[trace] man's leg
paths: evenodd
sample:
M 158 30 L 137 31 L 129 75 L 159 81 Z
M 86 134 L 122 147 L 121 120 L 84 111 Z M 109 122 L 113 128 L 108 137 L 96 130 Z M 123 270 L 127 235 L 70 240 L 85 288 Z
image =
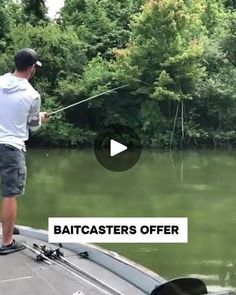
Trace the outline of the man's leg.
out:
M 2 152 L 1 172 L 1 177 L 2 183 L 1 188 L 3 197 L 2 206 L 2 233 L 3 237 L 2 244 L 0 247 L 0 255 L 5 255 L 13 253 L 17 251 L 23 250 L 25 247 L 23 243 L 15 241 L 13 238 L 13 233 L 16 220 L 17 212 L 17 196 L 21 195 L 24 191 L 26 174 L 25 159 L 25 155 L 23 151 L 19 150 L 12 146 L 6 145 L 0 145 Z
M 16 220 L 17 212 L 17 198 L 15 197 L 5 197 L 4 199 L 3 197 L 2 208 L 2 217 L 3 245 L 10 245 L 13 241 L 13 232 Z
M 2 233 L 3 237 L 2 244 L 0 248 L 0 255 L 7 255 L 25 249 L 25 246 L 23 242 L 16 241 L 13 238 L 14 224 L 15 226 L 17 211 L 17 200 L 16 196 L 12 196 L 14 197 L 5 197 L 3 198 L 2 207 L 2 225 L 3 231 Z

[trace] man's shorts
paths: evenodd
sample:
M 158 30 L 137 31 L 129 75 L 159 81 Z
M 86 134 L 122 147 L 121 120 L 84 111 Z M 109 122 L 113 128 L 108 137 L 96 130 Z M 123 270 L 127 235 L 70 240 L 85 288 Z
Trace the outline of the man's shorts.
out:
M 13 197 L 18 196 L 24 193 L 26 178 L 25 152 L 14 147 L 10 145 L 0 144 L 0 166 L 1 188 L 1 195 L 4 197 Z

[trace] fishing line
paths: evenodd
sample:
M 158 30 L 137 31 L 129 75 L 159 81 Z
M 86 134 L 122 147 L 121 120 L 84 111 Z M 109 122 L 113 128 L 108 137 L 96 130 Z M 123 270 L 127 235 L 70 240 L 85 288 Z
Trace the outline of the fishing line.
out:
M 112 92 L 116 90 L 124 88 L 129 86 L 127 83 L 126 85 L 120 86 L 109 90 L 99 94 L 93 96 L 78 102 L 74 103 L 70 105 L 57 110 L 49 113 L 45 116 L 48 117 L 49 117 L 56 114 L 71 108 L 81 104 L 87 102 L 91 100 L 99 97 Z

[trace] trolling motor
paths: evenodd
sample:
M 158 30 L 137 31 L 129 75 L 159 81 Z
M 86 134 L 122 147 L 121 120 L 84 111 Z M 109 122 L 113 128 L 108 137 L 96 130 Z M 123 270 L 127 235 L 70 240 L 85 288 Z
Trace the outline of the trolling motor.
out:
M 152 291 L 150 295 L 200 295 L 207 294 L 207 288 L 205 284 L 202 280 L 194 278 L 179 278 L 167 282 L 157 287 Z
M 217 295 L 236 295 L 236 293 L 231 291 L 226 291 L 214 293 L 208 293 L 206 285 L 202 280 L 195 278 L 178 278 L 173 280 L 172 280 L 165 283 L 161 285 L 156 287 L 150 294 L 151 295 L 204 295 L 208 294 Z

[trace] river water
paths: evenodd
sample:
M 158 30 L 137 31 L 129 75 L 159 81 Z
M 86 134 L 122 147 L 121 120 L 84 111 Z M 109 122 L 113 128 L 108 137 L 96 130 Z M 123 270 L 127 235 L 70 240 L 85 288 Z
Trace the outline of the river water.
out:
M 209 285 L 211 290 L 220 290 L 227 286 L 236 287 L 236 186 L 236 151 L 211 151 L 159 152 L 144 152 L 139 162 L 135 167 L 128 171 L 120 173 L 114 173 L 106 170 L 98 164 L 92 151 L 44 150 L 29 150 L 27 156 L 28 175 L 26 195 L 19 201 L 19 214 L 18 223 L 39 228 L 47 228 L 47 218 L 52 217 L 189 217 L 189 244 L 107 244 L 103 246 L 119 253 L 157 272 L 164 277 L 169 278 L 184 276 L 195 276 L 201 278 Z

